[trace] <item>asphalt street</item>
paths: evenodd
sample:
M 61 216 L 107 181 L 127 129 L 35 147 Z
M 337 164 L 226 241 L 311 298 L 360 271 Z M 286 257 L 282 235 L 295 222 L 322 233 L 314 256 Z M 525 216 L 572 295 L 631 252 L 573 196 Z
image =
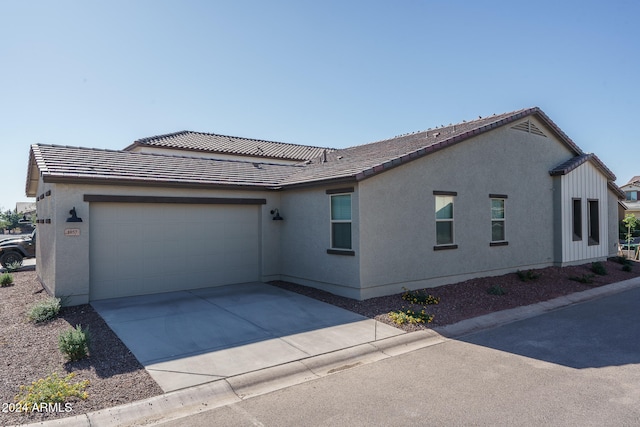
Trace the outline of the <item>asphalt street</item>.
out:
M 338 373 L 233 404 L 163 424 L 167 426 L 335 426 L 339 425 L 502 426 L 640 426 L 640 288 L 575 305 L 536 317 L 445 342 L 406 354 L 342 371 Z

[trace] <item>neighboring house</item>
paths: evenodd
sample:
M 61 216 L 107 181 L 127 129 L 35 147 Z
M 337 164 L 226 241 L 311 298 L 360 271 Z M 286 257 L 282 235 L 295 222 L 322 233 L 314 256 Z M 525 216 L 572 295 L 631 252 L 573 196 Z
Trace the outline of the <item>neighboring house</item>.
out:
M 626 213 L 630 213 L 635 214 L 636 218 L 640 219 L 640 200 L 638 196 L 640 195 L 640 176 L 634 176 L 628 183 L 620 187 L 625 193 L 625 199 L 624 203 L 626 207 Z
M 37 274 L 49 293 L 65 297 L 69 305 L 100 299 L 256 281 L 285 280 L 322 289 L 351 298 L 362 299 L 469 279 L 555 265 L 561 266 L 603 259 L 617 252 L 618 202 L 625 194 L 614 184 L 615 176 L 595 155 L 585 153 L 537 107 L 404 135 L 360 146 L 335 150 L 189 132 L 183 132 L 139 140 L 122 151 L 48 145 L 31 146 L 26 193 L 37 198 L 39 228 Z

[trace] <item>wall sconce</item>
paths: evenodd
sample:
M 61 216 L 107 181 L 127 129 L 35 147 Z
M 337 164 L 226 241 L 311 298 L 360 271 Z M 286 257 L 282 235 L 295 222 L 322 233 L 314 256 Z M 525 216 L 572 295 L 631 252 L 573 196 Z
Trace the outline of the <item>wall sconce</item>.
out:
M 73 209 L 69 211 L 69 212 L 71 216 L 70 218 L 67 218 L 66 222 L 83 222 L 83 220 L 81 218 L 77 217 L 77 215 L 75 207 L 73 207 Z
M 283 220 L 283 217 L 280 216 L 279 211 L 277 208 L 270 211 L 271 214 L 274 215 L 273 220 Z

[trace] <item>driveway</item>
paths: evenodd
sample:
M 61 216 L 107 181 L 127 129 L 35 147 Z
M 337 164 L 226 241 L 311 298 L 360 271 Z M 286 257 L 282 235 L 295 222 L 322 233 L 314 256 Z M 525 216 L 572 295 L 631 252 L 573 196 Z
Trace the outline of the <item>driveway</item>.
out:
M 400 330 L 354 313 L 286 290 L 262 283 L 244 284 L 96 301 L 91 304 L 165 392 L 205 383 L 375 341 L 404 333 Z

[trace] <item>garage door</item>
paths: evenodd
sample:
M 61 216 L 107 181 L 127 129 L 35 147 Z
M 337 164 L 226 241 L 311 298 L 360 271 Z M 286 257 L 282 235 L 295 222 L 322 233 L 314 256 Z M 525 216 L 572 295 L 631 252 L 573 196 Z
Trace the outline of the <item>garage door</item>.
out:
M 259 205 L 224 205 L 141 203 L 90 203 L 90 299 L 94 300 L 248 282 L 259 280 Z

